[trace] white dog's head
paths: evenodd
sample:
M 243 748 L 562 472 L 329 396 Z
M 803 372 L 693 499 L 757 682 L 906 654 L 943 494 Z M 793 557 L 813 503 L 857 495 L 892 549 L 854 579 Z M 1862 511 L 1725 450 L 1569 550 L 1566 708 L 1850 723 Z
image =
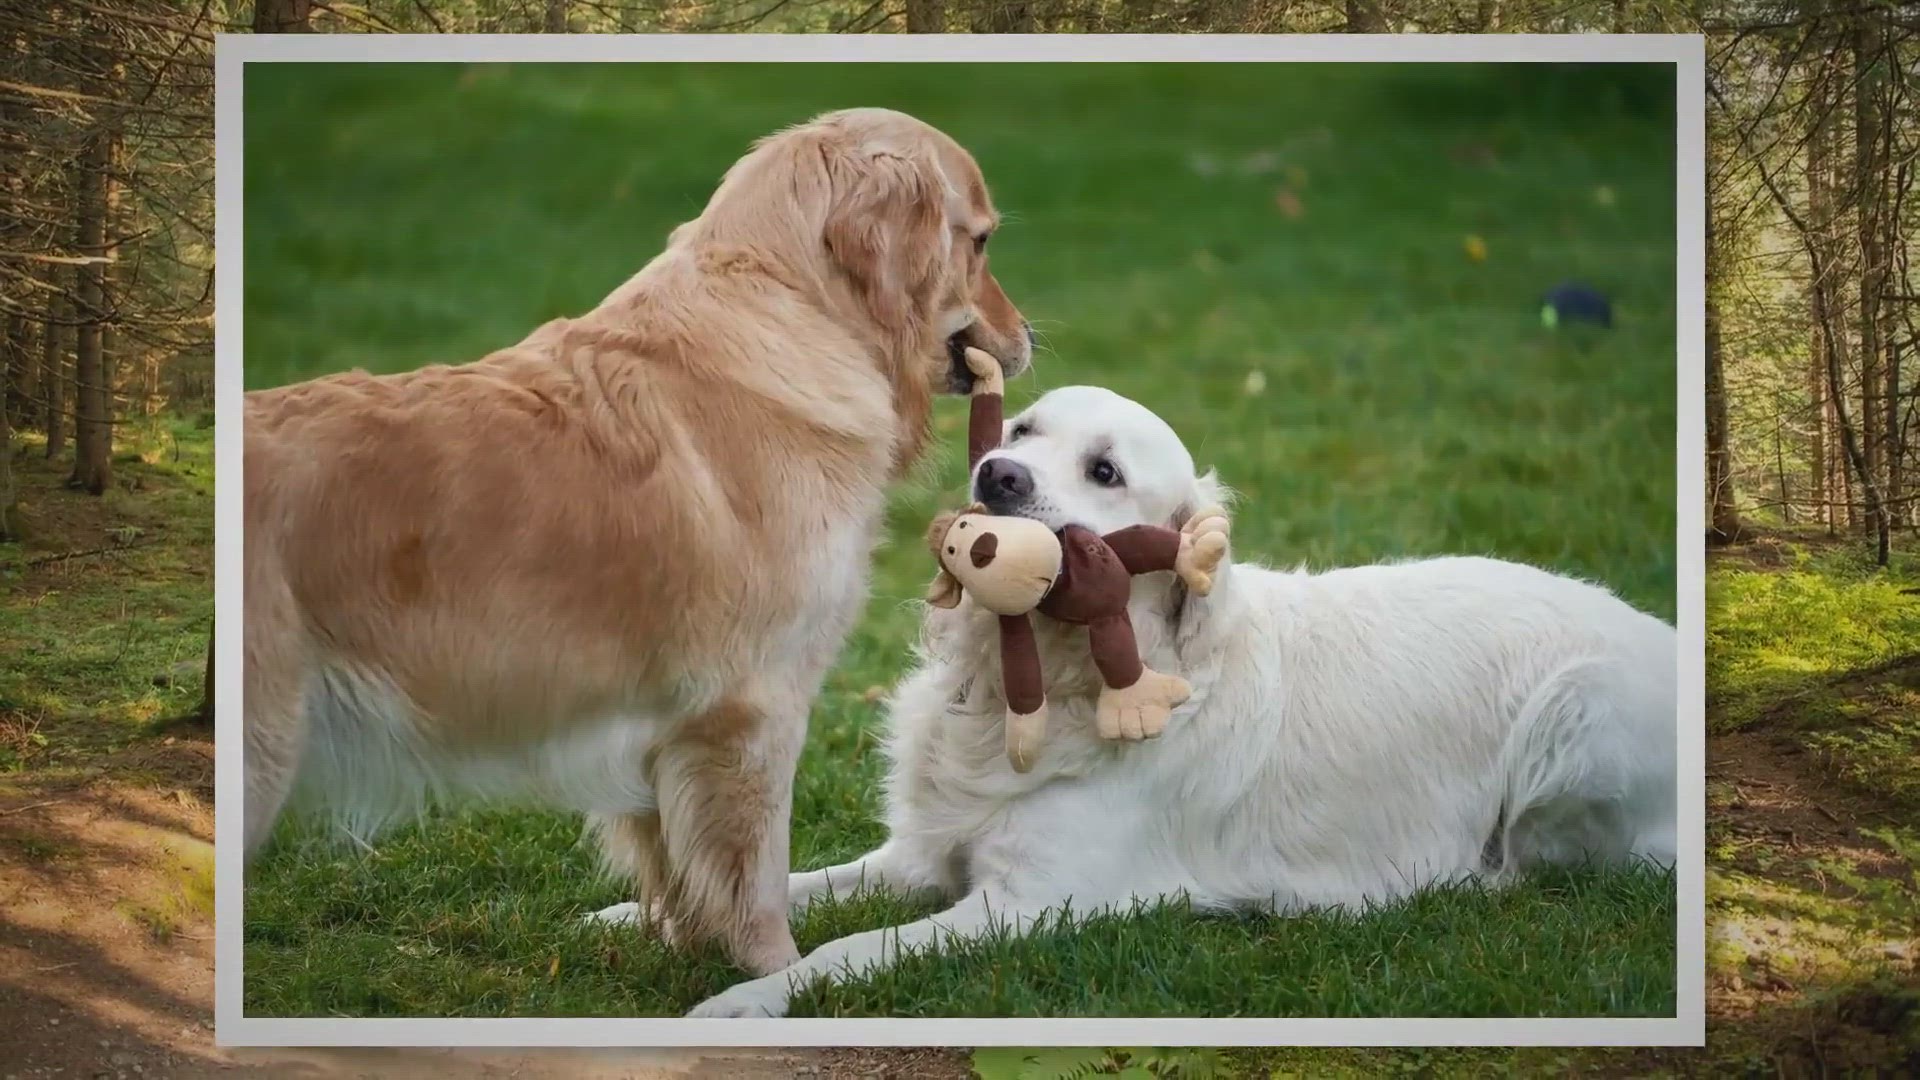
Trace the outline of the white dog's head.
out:
M 1001 447 L 984 455 L 973 475 L 973 496 L 995 514 L 1034 518 L 1057 530 L 1072 523 L 1101 534 L 1138 524 L 1178 526 L 1195 510 L 1224 501 L 1225 493 L 1211 473 L 1197 477 L 1192 457 L 1172 428 L 1145 406 L 1103 388 L 1076 386 L 1054 389 L 1006 424 Z

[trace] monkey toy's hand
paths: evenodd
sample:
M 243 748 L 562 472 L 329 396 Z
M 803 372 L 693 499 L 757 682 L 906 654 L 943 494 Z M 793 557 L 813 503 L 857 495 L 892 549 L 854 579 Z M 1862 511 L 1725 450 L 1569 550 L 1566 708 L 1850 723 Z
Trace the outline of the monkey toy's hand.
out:
M 1206 596 L 1212 589 L 1214 572 L 1227 551 L 1230 526 L 1226 512 L 1214 506 L 1197 512 L 1182 526 L 1179 550 L 1176 559 L 1175 570 L 1181 580 L 1194 595 Z
M 964 353 L 965 363 L 976 379 L 972 394 L 977 396 L 983 394 L 1004 395 L 1004 378 L 1001 364 L 992 356 L 979 348 L 967 347 Z

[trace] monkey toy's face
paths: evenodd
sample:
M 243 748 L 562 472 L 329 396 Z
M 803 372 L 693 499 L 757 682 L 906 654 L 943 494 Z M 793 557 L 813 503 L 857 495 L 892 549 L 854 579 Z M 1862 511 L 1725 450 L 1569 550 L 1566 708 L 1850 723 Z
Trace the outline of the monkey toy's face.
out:
M 983 608 L 1001 615 L 1023 614 L 1033 609 L 1053 585 L 1060 571 L 1062 555 L 1058 538 L 1043 524 L 1030 518 L 987 515 L 976 510 L 939 519 L 927 539 L 943 571 L 927 597 L 935 606 L 950 607 L 957 605 L 962 588 Z

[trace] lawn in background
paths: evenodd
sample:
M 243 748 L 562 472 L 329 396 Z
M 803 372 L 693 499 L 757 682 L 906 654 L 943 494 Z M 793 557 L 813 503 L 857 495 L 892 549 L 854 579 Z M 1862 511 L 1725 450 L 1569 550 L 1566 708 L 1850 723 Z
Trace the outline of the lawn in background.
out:
M 1238 558 L 1324 566 L 1443 553 L 1499 554 L 1594 579 L 1668 620 L 1675 610 L 1675 206 L 1671 72 L 1649 67 L 1076 64 L 780 67 L 748 65 L 253 65 L 246 75 L 245 345 L 247 386 L 264 387 L 356 366 L 382 372 L 475 358 L 553 317 L 580 313 L 646 262 L 754 138 L 832 107 L 891 105 L 939 125 L 975 152 L 1010 223 L 994 240 L 994 270 L 1052 347 L 1010 390 L 1015 407 L 1050 386 L 1098 382 L 1151 405 L 1243 496 L 1234 525 Z M 1672 1015 L 1675 905 L 1670 878 L 1649 873 L 1551 873 L 1499 896 L 1451 889 L 1370 914 L 1224 920 L 1168 911 L 908 962 L 879 978 L 801 997 L 798 1015 Z M 248 876 L 245 985 L 249 1015 L 675 1015 L 739 977 L 720 959 L 671 954 L 633 932 L 581 928 L 577 916 L 625 897 L 595 870 L 573 816 L 494 808 L 444 814 L 382 838 L 371 853 L 321 840 L 292 822 Z M 895 495 L 870 607 L 815 707 L 796 792 L 793 855 L 796 869 L 849 859 L 879 841 L 876 692 L 902 672 L 928 567 L 917 539 L 929 515 L 958 491 L 964 403 L 942 403 L 935 459 Z M 1603 286 L 1616 300 L 1615 330 L 1544 329 L 1538 295 L 1569 277 Z M 802 947 L 925 913 L 891 899 L 818 906 L 796 928 Z

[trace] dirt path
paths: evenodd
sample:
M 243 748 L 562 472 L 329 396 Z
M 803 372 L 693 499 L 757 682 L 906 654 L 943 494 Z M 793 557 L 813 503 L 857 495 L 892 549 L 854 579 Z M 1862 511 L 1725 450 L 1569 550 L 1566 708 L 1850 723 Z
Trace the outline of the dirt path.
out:
M 938 1052 L 838 1053 L 666 1050 L 459 1051 L 394 1049 L 224 1050 L 214 1045 L 212 1027 L 213 961 L 212 744 L 201 738 L 178 737 L 125 751 L 62 781 L 0 782 L 0 1026 L 0 1080 L 46 1077 L 260 1077 L 581 1080 L 790 1077 L 811 1068 L 817 1076 L 967 1077 L 960 1056 Z
M 1890 805 L 1838 780 L 1802 742 L 1784 731 L 1765 726 L 1708 739 L 1708 934 L 1707 1001 L 1710 1049 L 1715 1060 L 1768 1060 L 1786 1075 L 1848 1075 L 1903 1062 L 1910 1076 L 1920 1072 L 1920 1004 L 1920 928 L 1898 908 L 1882 909 L 1863 897 L 1860 883 L 1904 881 L 1914 870 L 1870 832 L 1910 818 Z

